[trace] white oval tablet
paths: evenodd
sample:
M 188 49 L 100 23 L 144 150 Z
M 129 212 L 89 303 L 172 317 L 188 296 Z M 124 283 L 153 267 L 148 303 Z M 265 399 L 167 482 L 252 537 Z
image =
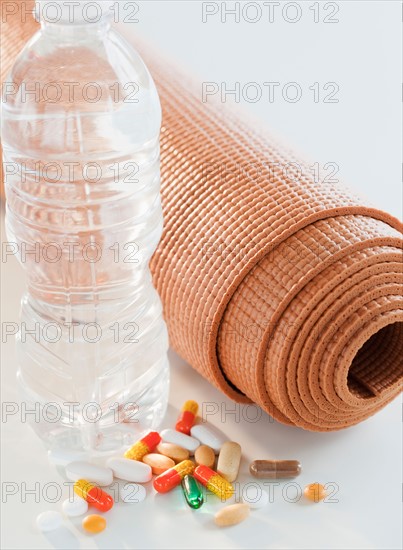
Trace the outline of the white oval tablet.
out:
M 186 449 L 192 453 L 199 447 L 200 443 L 198 440 L 193 437 L 187 435 L 175 430 L 171 429 L 164 429 L 160 434 L 163 441 L 175 444 Z
M 120 457 L 116 457 L 114 458 L 110 458 L 107 462 L 107 466 L 112 470 L 115 477 L 127 481 L 139 483 L 145 483 L 152 479 L 152 471 L 149 465 L 139 461 Z
M 70 463 L 77 461 L 88 460 L 89 455 L 83 452 L 79 452 L 63 451 L 55 450 L 53 451 L 48 451 L 48 458 L 51 463 L 55 465 L 65 466 Z
M 62 507 L 64 514 L 69 517 L 76 517 L 85 514 L 88 510 L 88 503 L 84 499 L 77 496 L 72 497 L 74 498 L 67 499 L 63 502 Z
M 220 451 L 222 445 L 227 440 L 217 429 L 210 425 L 200 424 L 196 424 L 191 429 L 191 436 L 198 439 L 201 443 L 208 446 L 212 448 L 216 454 Z
M 120 489 L 120 497 L 123 502 L 128 503 L 138 503 L 143 501 L 146 497 L 146 491 L 145 487 L 136 483 L 127 483 L 122 487 Z
M 70 480 L 75 481 L 80 479 L 84 479 L 90 482 L 95 483 L 100 486 L 106 486 L 111 484 L 113 480 L 113 473 L 111 469 L 98 466 L 85 461 L 76 461 L 68 464 L 65 469 L 66 475 Z
M 36 524 L 39 530 L 43 532 L 46 532 L 54 530 L 60 527 L 63 523 L 63 519 L 62 515 L 58 512 L 54 511 L 47 511 L 38 515 L 36 519 Z
M 242 501 L 247 504 L 253 509 L 257 509 L 265 507 L 269 501 L 269 496 L 267 492 L 259 486 L 251 483 L 248 487 L 243 487 L 242 492 Z

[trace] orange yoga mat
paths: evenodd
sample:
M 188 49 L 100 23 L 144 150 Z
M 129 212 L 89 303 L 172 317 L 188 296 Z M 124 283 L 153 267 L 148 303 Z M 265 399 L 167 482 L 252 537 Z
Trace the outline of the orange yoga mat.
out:
M 141 52 L 155 79 L 163 107 L 161 146 L 162 193 L 165 227 L 161 243 L 151 262 L 155 284 L 162 298 L 171 344 L 184 359 L 228 396 L 239 402 L 254 402 L 279 421 L 316 431 L 338 430 L 362 421 L 383 407 L 401 392 L 403 347 L 402 248 L 402 224 L 390 215 L 370 206 L 350 192 L 332 184 L 317 183 L 303 162 L 249 122 L 220 104 L 202 103 L 199 87 L 143 45 Z M 35 22 L 26 23 L 23 34 L 11 18 L 4 30 L 5 56 L 8 66 L 24 40 L 28 26 L 33 33 Z

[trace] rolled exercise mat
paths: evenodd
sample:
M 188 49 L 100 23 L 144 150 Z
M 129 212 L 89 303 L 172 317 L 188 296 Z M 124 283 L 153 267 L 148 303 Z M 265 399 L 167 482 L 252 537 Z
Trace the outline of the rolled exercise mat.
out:
M 392 216 L 366 205 L 365 201 L 330 183 L 317 183 L 307 166 L 255 125 L 218 103 L 202 102 L 201 89 L 187 76 L 142 44 L 141 52 L 156 81 L 163 108 L 161 147 L 162 192 L 165 227 L 160 245 L 151 262 L 155 284 L 162 297 L 172 347 L 199 372 L 234 400 L 245 403 L 255 402 L 280 422 L 318 431 L 336 430 L 355 424 L 373 414 L 398 395 L 401 388 L 403 345 L 402 252 L 401 223 Z M 21 17 L 11 17 L 2 25 L 3 39 L 2 67 L 5 73 L 25 40 L 38 27 L 32 18 L 26 18 L 21 32 Z
M 400 392 L 403 372 L 402 224 L 391 215 L 371 207 L 348 191 L 331 183 L 317 183 L 307 166 L 253 124 L 219 103 L 202 102 L 201 87 L 144 47 L 141 52 L 157 83 L 163 109 L 161 148 L 162 191 L 165 227 L 161 243 L 152 260 L 155 285 L 162 297 L 172 347 L 198 371 L 231 398 L 239 402 L 255 402 L 280 422 L 316 431 L 338 430 L 360 422 L 382 408 Z

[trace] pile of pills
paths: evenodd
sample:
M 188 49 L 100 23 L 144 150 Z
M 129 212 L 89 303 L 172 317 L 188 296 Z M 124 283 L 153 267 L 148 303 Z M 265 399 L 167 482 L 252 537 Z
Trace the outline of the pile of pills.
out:
M 187 401 L 182 409 L 174 429 L 165 429 L 160 433 L 151 431 L 127 450 L 122 457 L 113 457 L 106 461 L 104 468 L 83 460 L 65 463 L 65 472 L 68 479 L 74 482 L 74 498 L 64 501 L 62 508 L 65 516 L 72 518 L 87 514 L 89 506 L 103 513 L 108 512 L 114 505 L 114 498 L 102 488 L 112 484 L 114 477 L 127 482 L 120 489 L 120 499 L 126 503 L 143 501 L 146 497 L 146 491 L 142 484 L 151 481 L 156 492 L 166 493 L 180 486 L 186 502 L 191 509 L 198 510 L 204 503 L 202 486 L 215 495 L 223 502 L 228 501 L 234 494 L 233 482 L 237 479 L 241 463 L 242 449 L 237 442 L 229 441 L 215 428 L 205 423 L 197 423 L 198 404 L 194 401 Z M 261 508 L 267 505 L 269 500 L 267 492 L 261 489 L 253 495 L 245 494 L 240 503 L 226 505 L 216 513 L 214 520 L 217 526 L 225 527 L 237 524 L 248 518 L 251 509 Z M 295 460 L 255 460 L 250 465 L 249 470 L 252 476 L 261 479 L 284 479 L 296 477 L 301 471 L 301 464 Z M 64 518 L 59 512 L 49 511 L 39 515 L 36 522 L 39 529 L 44 532 L 61 527 Z M 106 527 L 106 518 L 98 513 L 84 516 L 82 526 L 85 532 L 93 534 L 103 531 Z M 326 497 L 325 487 L 317 482 L 305 487 L 304 496 L 312 502 L 318 502 Z

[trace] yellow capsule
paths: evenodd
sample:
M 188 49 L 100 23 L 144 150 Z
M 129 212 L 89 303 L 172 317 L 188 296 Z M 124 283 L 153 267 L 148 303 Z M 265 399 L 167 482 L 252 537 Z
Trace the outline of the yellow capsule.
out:
M 89 515 L 85 517 L 82 521 L 82 525 L 83 529 L 89 533 L 94 534 L 101 532 L 106 528 L 106 522 L 105 518 L 96 514 L 92 514 L 94 515 Z
M 185 475 L 189 475 L 193 473 L 195 466 L 194 462 L 191 460 L 184 460 L 176 465 L 173 469 L 175 469 L 181 477 L 182 479 Z
M 190 460 L 184 460 L 173 467 L 167 470 L 158 476 L 154 480 L 153 485 L 157 492 L 164 493 L 169 491 L 181 483 L 182 479 L 187 475 L 192 474 L 195 467 L 194 463 Z
M 192 400 L 189 400 L 185 402 L 182 408 L 182 411 L 185 412 L 185 411 L 190 412 L 194 415 L 196 416 L 196 415 L 198 411 L 198 403 Z
M 160 442 L 161 442 L 161 438 L 158 432 L 149 432 L 148 434 L 138 441 L 132 446 L 124 453 L 124 457 L 128 459 L 134 460 L 141 461 L 143 457 L 147 454 L 151 453 Z
M 222 500 L 227 500 L 233 495 L 234 491 L 233 485 L 210 468 L 204 465 L 200 465 L 195 468 L 193 475 L 196 479 L 205 486 L 208 490 L 212 492 Z
M 234 491 L 233 486 L 226 480 L 218 474 L 216 474 L 210 478 L 206 486 L 208 490 L 209 490 L 215 494 L 223 500 L 227 500 L 233 495 Z
M 306 498 L 316 503 L 326 498 L 327 494 L 326 490 L 324 486 L 318 483 L 313 483 L 308 485 L 307 485 L 304 490 L 304 494 Z
M 190 436 L 190 431 L 195 421 L 195 418 L 198 411 L 198 403 L 192 400 L 187 400 L 184 404 L 175 426 L 176 430 Z
M 139 441 L 124 453 L 124 457 L 130 459 L 134 460 L 141 461 L 143 457 L 144 456 L 149 453 L 148 446 L 140 441 Z
M 91 483 L 84 479 L 78 479 L 74 484 L 74 492 L 80 497 L 85 500 L 87 500 L 87 496 L 89 492 L 90 491 L 96 487 L 95 485 Z
M 74 491 L 78 496 L 82 498 L 90 504 L 97 508 L 101 511 L 105 512 L 111 509 L 114 503 L 113 498 L 99 487 L 96 486 L 84 479 L 80 479 L 75 482 L 74 487 Z

